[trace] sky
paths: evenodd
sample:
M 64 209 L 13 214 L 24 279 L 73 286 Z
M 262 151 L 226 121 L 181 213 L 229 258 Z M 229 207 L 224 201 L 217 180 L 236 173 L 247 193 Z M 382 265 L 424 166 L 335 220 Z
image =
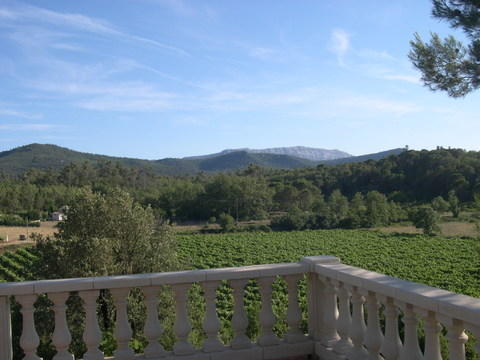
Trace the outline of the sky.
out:
M 230 148 L 266 148 L 298 145 L 341 150 L 356 155 L 407 146 L 413 149 L 432 149 L 438 146 L 480 150 L 478 111 L 480 91 L 459 99 L 451 99 L 444 93 L 432 92 L 422 85 L 419 74 L 408 60 L 409 42 L 416 31 L 426 40 L 432 30 L 443 36 L 452 33 L 462 39 L 462 34 L 450 29 L 447 24 L 431 17 L 431 2 L 426 0 L 238 0 L 64 0 L 20 1 L 0 0 L 0 151 L 31 143 L 50 143 L 84 152 L 150 159 L 207 154 Z

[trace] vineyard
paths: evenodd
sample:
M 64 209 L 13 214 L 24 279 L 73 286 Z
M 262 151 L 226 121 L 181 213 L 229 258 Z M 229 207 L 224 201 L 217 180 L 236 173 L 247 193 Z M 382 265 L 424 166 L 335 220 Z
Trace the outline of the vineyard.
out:
M 0 255 L 0 281 L 9 281 L 7 282 L 18 281 L 31 280 L 34 278 L 33 271 L 33 266 L 34 262 L 37 258 L 32 248 L 21 248 L 15 251 L 7 251 Z
M 384 234 L 379 232 L 354 230 L 311 231 L 262 233 L 202 234 L 178 235 L 178 254 L 182 269 L 198 269 L 299 261 L 302 256 L 319 255 L 334 255 L 340 257 L 342 262 L 374 271 L 476 297 L 480 297 L 480 241 L 472 238 L 448 238 L 413 235 Z M 34 279 L 34 263 L 37 258 L 32 248 L 22 248 L 15 251 L 6 252 L 0 256 L 0 279 L 8 282 Z M 222 326 L 220 333 L 222 340 L 228 343 L 233 336 L 231 325 L 233 300 L 231 289 L 224 283 L 218 291 L 217 307 Z M 203 340 L 202 323 L 205 309 L 200 287 L 194 285 L 190 293 L 190 319 L 192 323 L 191 339 L 195 345 L 199 346 Z M 250 323 L 247 332 L 252 339 L 259 335 L 258 314 L 260 307 L 260 296 L 257 284 L 252 280 L 246 288 L 245 303 Z M 283 334 L 287 329 L 286 320 L 286 306 L 287 302 L 285 281 L 279 279 L 274 283 L 273 300 L 273 307 L 277 320 L 275 327 L 276 334 Z M 174 317 L 171 301 L 167 301 L 165 307 L 160 309 L 165 329 L 162 342 L 166 348 L 171 348 L 173 336 L 172 329 Z M 306 328 L 306 314 L 305 283 L 300 284 L 300 304 L 304 318 L 303 327 Z M 467 343 L 467 359 L 477 359 L 472 350 L 472 339 Z M 445 340 L 442 336 L 442 352 L 446 355 Z
M 480 297 L 480 241 L 472 238 L 448 238 L 413 235 L 383 234 L 378 232 L 358 230 L 317 230 L 311 231 L 265 233 L 243 233 L 215 235 L 187 235 L 179 237 L 179 255 L 184 267 L 196 269 L 287 262 L 297 262 L 302 256 L 323 255 L 337 255 L 343 263 L 382 273 L 403 279 L 418 282 L 471 296 Z

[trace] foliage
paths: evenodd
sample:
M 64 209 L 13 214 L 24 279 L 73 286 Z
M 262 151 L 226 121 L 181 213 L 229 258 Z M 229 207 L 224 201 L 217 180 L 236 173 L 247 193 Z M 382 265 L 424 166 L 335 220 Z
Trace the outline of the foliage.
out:
M 103 195 L 82 189 L 77 192 L 67 214 L 67 219 L 59 224 L 59 230 L 54 239 L 39 237 L 37 243 L 37 251 L 43 258 L 43 263 L 39 271 L 45 278 L 110 275 L 115 274 L 127 274 L 156 271 L 171 268 L 173 264 L 173 237 L 167 225 L 156 226 L 154 217 L 150 208 L 144 208 L 134 201 L 130 195 L 124 191 L 117 189 L 112 190 L 109 194 Z
M 297 209 L 292 209 L 286 214 L 272 219 L 271 226 L 273 230 L 287 231 L 296 230 L 300 230 L 304 229 L 308 220 L 308 216 L 304 213 Z
M 453 190 L 461 203 L 473 202 L 480 188 L 480 152 L 438 148 L 433 151 L 409 151 L 377 161 L 371 161 L 330 166 L 321 165 L 305 169 L 287 170 L 258 169 L 253 166 L 237 173 L 217 174 L 213 175 L 201 174 L 194 177 L 171 177 L 159 176 L 144 170 L 124 167 L 112 162 L 69 164 L 59 171 L 30 170 L 19 177 L 0 177 L 0 212 L 14 214 L 31 219 L 33 215 L 43 217 L 47 214 L 73 202 L 78 190 L 85 187 L 97 192 L 105 194 L 118 187 L 126 191 L 145 207 L 150 206 L 156 217 L 176 222 L 208 219 L 226 213 L 239 220 L 264 219 L 273 211 L 282 213 L 297 209 L 317 217 L 321 228 L 371 226 L 383 223 L 389 223 L 403 217 L 400 207 L 408 207 L 413 203 L 428 204 L 436 197 L 441 196 L 446 199 L 449 192 Z M 374 202 L 367 201 L 368 192 L 378 192 L 369 196 L 376 198 Z M 387 198 L 389 211 L 387 216 L 386 205 L 382 194 Z M 347 210 L 344 197 L 349 203 Z
M 438 226 L 438 219 L 439 221 L 438 214 L 431 207 L 427 206 L 428 207 L 419 207 L 412 210 L 410 214 L 410 218 L 415 227 L 423 229 L 424 234 L 429 235 L 433 235 L 437 232 L 440 232 L 440 228 Z
M 441 213 L 445 212 L 449 210 L 450 206 L 449 202 L 446 201 L 442 196 L 438 196 L 433 199 L 431 205 L 434 210 L 440 213 Z
M 25 219 L 18 215 L 12 214 L 0 214 L 0 226 L 23 226 L 38 227 L 40 226 L 40 222 L 36 221 L 29 221 Z
M 219 224 L 222 230 L 222 232 L 230 232 L 234 231 L 236 227 L 234 218 L 228 214 L 222 213 L 219 217 Z
M 470 42 L 467 47 L 450 35 L 442 40 L 436 33 L 432 33 L 431 43 L 425 43 L 417 33 L 411 44 L 412 48 L 409 54 L 410 61 L 421 71 L 423 83 L 432 90 L 439 90 L 446 91 L 451 97 L 461 97 L 479 88 L 480 84 L 480 3 L 476 0 L 433 0 L 433 9 L 432 13 L 435 18 L 446 21 L 454 28 L 463 30 Z
M 422 283 L 471 296 L 480 297 L 480 285 L 478 281 L 478 274 L 480 270 L 480 258 L 477 253 L 478 241 L 474 239 L 458 238 L 428 237 L 421 235 L 404 235 L 400 234 L 388 235 L 376 232 L 359 230 L 318 230 L 270 233 L 239 233 L 212 235 L 187 235 L 178 237 L 178 252 L 183 269 L 199 269 L 298 261 L 302 256 L 321 255 L 337 255 L 344 263 L 408 280 Z M 198 287 L 193 287 L 189 297 L 189 313 L 193 329 L 191 338 L 198 347 L 204 337 L 201 326 L 204 313 L 204 301 Z M 228 286 L 222 285 L 217 294 L 218 313 L 222 327 L 220 331 L 222 340 L 227 341 L 231 338 L 232 295 Z M 257 284 L 253 281 L 246 286 L 245 304 L 250 324 L 247 332 L 252 339 L 259 335 L 258 316 L 260 308 L 260 297 Z M 286 331 L 285 321 L 286 315 L 286 289 L 283 280 L 276 280 L 273 289 L 273 309 L 277 319 L 275 330 L 279 335 Z M 168 348 L 172 343 L 172 334 L 173 320 L 171 298 L 166 297 L 159 309 L 162 322 L 166 330 L 160 341 Z M 306 305 L 304 284 L 300 283 L 300 305 L 305 318 Z M 113 350 L 112 340 L 108 341 L 108 332 L 104 332 L 104 351 Z M 29 253 L 33 250 L 18 250 Z M 161 294 L 169 292 L 162 290 Z
M 460 204 L 457 196 L 456 195 L 454 190 L 452 190 L 448 193 L 448 197 L 449 209 L 452 213 L 453 217 L 458 218 L 460 214 Z
M 104 195 L 93 192 L 87 189 L 80 189 L 75 194 L 67 212 L 67 219 L 59 224 L 59 231 L 53 239 L 36 234 L 35 253 L 38 257 L 34 265 L 35 272 L 33 276 L 40 278 L 62 278 L 96 276 L 120 274 L 145 273 L 172 270 L 176 265 L 174 247 L 174 235 L 166 223 L 156 223 L 151 209 L 141 207 L 126 191 L 114 189 Z M 68 321 L 75 341 L 71 346 L 72 352 L 79 358 L 84 350 L 84 345 L 81 339 L 82 328 L 81 315 L 81 303 L 79 299 L 71 298 L 72 304 Z M 36 308 L 39 315 L 45 317 L 38 329 L 42 341 L 38 352 L 46 359 L 51 359 L 52 349 L 49 339 L 53 319 L 48 317 L 49 308 L 47 303 Z M 139 291 L 132 291 L 129 297 L 129 303 L 134 339 L 140 341 L 142 337 L 144 314 L 141 297 Z M 100 312 L 100 320 L 102 324 L 102 330 L 106 333 L 113 331 L 114 315 L 111 296 L 102 289 L 99 300 L 100 308 L 106 310 Z M 112 344 L 106 342 L 104 346 L 107 353 Z M 13 333 L 18 334 L 19 330 L 16 326 Z M 20 352 L 16 351 L 17 357 Z

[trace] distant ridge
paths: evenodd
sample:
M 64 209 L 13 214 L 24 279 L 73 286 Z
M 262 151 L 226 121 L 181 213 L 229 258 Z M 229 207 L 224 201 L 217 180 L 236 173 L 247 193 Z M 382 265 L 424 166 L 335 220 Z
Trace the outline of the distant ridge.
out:
M 377 160 L 389 155 L 398 154 L 406 149 L 395 149 L 378 153 L 360 156 L 353 156 L 329 160 L 315 161 L 297 156 L 293 156 L 285 153 L 296 153 L 303 152 L 303 156 L 321 156 L 310 148 L 302 147 L 265 149 L 273 151 L 269 153 L 264 153 L 259 150 L 226 150 L 216 154 L 178 159 L 174 158 L 168 158 L 157 160 L 147 160 L 131 158 L 117 157 L 79 152 L 55 145 L 47 144 L 30 144 L 6 151 L 0 152 L 0 172 L 12 175 L 19 175 L 31 169 L 45 169 L 59 170 L 71 163 L 81 163 L 86 161 L 95 164 L 108 161 L 118 163 L 126 167 L 145 169 L 163 175 L 191 175 L 201 172 L 215 172 L 240 170 L 251 164 L 255 164 L 266 168 L 285 169 L 290 169 L 310 167 L 320 164 L 333 164 L 364 161 L 370 159 Z M 344 154 L 349 154 L 336 150 L 325 150 L 335 152 L 325 156 L 334 156 Z M 275 151 L 284 153 L 273 153 Z
M 339 164 L 357 162 L 361 162 L 369 160 L 378 160 L 382 159 L 391 155 L 397 155 L 407 150 L 404 148 L 398 148 L 394 149 L 375 153 L 358 156 L 345 157 L 345 158 L 323 161 L 320 163 L 331 165 L 335 165 Z
M 217 153 L 197 156 L 186 157 L 182 159 L 207 159 L 231 153 L 236 152 L 258 153 L 282 155 L 292 156 L 313 161 L 318 161 L 331 160 L 350 157 L 353 155 L 336 149 L 332 150 L 300 146 L 294 146 L 292 147 L 283 147 L 260 149 L 238 148 L 240 149 L 227 149 Z

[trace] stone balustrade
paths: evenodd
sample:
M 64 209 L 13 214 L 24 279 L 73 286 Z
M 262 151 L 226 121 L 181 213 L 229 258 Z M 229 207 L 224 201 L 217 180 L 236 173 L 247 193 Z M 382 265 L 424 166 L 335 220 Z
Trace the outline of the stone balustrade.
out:
M 83 303 L 85 326 L 83 337 L 86 348 L 83 360 L 104 360 L 105 356 L 99 348 L 102 336 L 97 316 L 97 299 L 101 290 L 109 289 L 116 312 L 114 334 L 117 344 L 113 355 L 115 360 L 148 359 L 223 360 L 287 359 L 301 356 L 328 360 L 357 359 L 413 360 L 417 359 L 440 360 L 440 332 L 447 335 L 449 360 L 466 360 L 465 343 L 468 338 L 466 331 L 480 339 L 480 299 L 465 296 L 372 272 L 343 264 L 335 257 L 304 257 L 299 263 L 280 264 L 122 276 L 38 281 L 0 284 L 0 360 L 12 360 L 12 345 L 10 303 L 13 298 L 21 305 L 22 329 L 20 344 L 25 354 L 24 360 L 39 360 L 37 353 L 39 339 L 34 322 L 35 304 L 39 295 L 46 294 L 53 305 L 55 326 L 51 339 L 57 352 L 53 360 L 73 360 L 74 356 L 68 351 L 72 338 L 67 323 L 67 299 L 73 294 L 78 294 Z M 148 341 L 143 354 L 135 354 L 130 345 L 132 334 L 128 317 L 128 300 L 131 289 L 140 289 L 143 293 L 146 312 L 146 319 L 143 333 Z M 205 301 L 205 316 L 203 320 L 205 339 L 201 348 L 195 348 L 189 341 L 191 326 L 188 313 L 188 292 L 194 283 L 201 287 Z M 159 340 L 164 330 L 157 309 L 159 293 L 164 285 L 171 287 L 175 304 L 175 321 L 173 327 L 176 341 L 171 351 L 164 350 Z M 234 337 L 229 344 L 223 344 L 219 337 L 220 324 L 216 307 L 217 289 L 224 281 L 231 287 L 233 296 L 233 316 L 231 322 Z M 272 284 L 279 276 L 285 280 L 288 296 L 288 307 L 286 318 L 288 330 L 280 339 L 273 330 L 276 320 L 272 307 Z M 256 280 L 261 298 L 259 318 L 260 335 L 255 342 L 247 336 L 248 318 L 244 303 L 244 290 L 250 280 Z M 300 329 L 302 315 L 299 307 L 298 284 L 304 278 L 307 283 L 308 335 Z M 423 327 L 424 341 L 421 349 L 419 342 L 419 329 Z M 480 355 L 480 347 L 477 341 L 476 350 Z

